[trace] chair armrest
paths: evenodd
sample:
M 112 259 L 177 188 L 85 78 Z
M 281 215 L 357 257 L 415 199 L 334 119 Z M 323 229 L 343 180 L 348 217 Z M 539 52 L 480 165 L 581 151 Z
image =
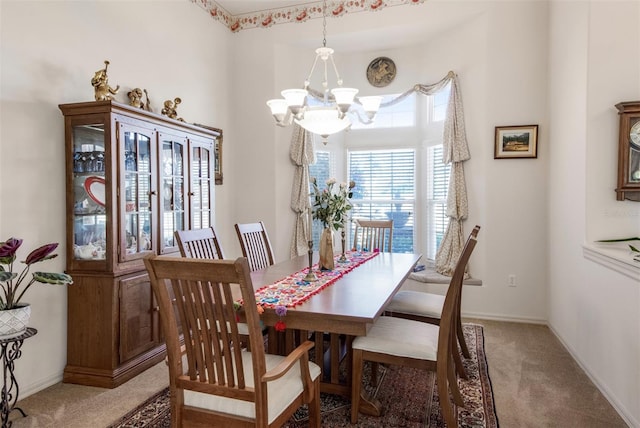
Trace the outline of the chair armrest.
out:
M 278 365 L 265 373 L 262 377 L 262 382 L 269 382 L 278 379 L 288 372 L 288 371 L 294 364 L 300 360 L 302 360 L 301 368 L 303 375 L 306 370 L 306 376 L 309 376 L 308 371 L 308 351 L 316 345 L 312 342 L 307 340 L 296 348 Z

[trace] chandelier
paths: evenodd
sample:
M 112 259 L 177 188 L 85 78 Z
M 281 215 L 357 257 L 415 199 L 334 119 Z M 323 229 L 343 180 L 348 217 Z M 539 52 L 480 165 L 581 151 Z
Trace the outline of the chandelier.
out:
M 316 56 L 309 74 L 304 83 L 303 89 L 287 89 L 280 92 L 284 99 L 274 99 L 266 101 L 278 126 L 288 126 L 294 121 L 303 128 L 322 137 L 325 144 L 329 135 L 337 133 L 350 127 L 351 123 L 350 115 L 347 115 L 353 104 L 360 104 L 366 115 L 364 120 L 356 110 L 351 114 L 364 123 L 371 123 L 380 106 L 382 96 L 368 96 L 355 99 L 358 89 L 342 87 L 343 82 L 339 74 L 333 58 L 334 50 L 326 46 L 326 0 L 323 1 L 323 46 L 315 50 Z M 316 65 L 320 63 L 323 69 L 322 92 L 315 91 L 309 87 Z M 327 76 L 330 63 L 335 73 L 337 86 L 329 90 Z

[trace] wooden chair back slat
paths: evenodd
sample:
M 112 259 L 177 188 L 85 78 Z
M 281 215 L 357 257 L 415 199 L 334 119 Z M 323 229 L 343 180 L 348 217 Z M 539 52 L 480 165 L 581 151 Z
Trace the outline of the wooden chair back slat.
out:
M 156 257 L 144 260 L 153 276 L 154 290 L 161 306 L 161 316 L 163 327 L 169 330 L 177 328 L 178 318 L 183 334 L 188 367 L 187 376 L 189 380 L 218 386 L 218 391 L 223 395 L 236 397 L 239 390 L 246 390 L 237 316 L 234 306 L 233 284 L 240 284 L 241 298 L 246 302 L 250 302 L 246 313 L 251 337 L 254 332 L 260 338 L 254 338 L 257 343 L 263 341 L 255 303 L 255 297 L 250 279 L 247 260 L 243 258 L 233 261 L 225 260 L 175 259 Z M 166 290 L 167 285 L 172 290 L 179 317 L 173 318 L 165 313 L 173 313 L 173 305 Z M 264 359 L 264 345 L 252 350 Z M 170 353 L 168 348 L 170 371 L 177 356 Z M 241 276 L 243 264 L 247 264 L 245 276 Z M 265 371 L 265 367 L 262 363 L 262 375 Z M 164 284 L 165 293 L 161 292 Z M 225 392 L 223 387 L 230 389 Z M 249 398 L 254 395 L 252 390 Z
M 235 227 L 242 251 L 243 256 L 247 258 L 251 271 L 259 270 L 274 264 L 274 259 L 272 247 L 265 227 L 263 222 L 257 222 L 258 223 L 235 224 Z
M 208 228 L 185 230 L 176 230 L 174 233 L 182 256 L 192 258 L 215 259 L 224 259 L 224 254 L 216 233 L 213 227 Z
M 392 252 L 393 220 L 371 220 L 355 219 L 355 229 L 352 249 L 356 250 L 369 251 Z

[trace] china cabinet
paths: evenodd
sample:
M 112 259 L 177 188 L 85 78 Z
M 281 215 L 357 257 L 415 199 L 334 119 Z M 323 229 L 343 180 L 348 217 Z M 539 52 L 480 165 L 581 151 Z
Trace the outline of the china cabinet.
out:
M 624 102 L 616 104 L 620 116 L 618 151 L 618 178 L 616 192 L 617 196 L 617 200 L 627 200 L 640 201 L 640 101 Z
M 67 201 L 67 272 L 74 277 L 74 285 L 68 289 L 67 361 L 63 381 L 102 387 L 116 387 L 165 358 L 165 350 L 160 330 L 157 309 L 142 258 L 152 254 L 167 254 L 179 251 L 173 235 L 176 229 L 203 228 L 213 225 L 215 177 L 214 162 L 216 141 L 220 133 L 112 101 L 98 101 L 60 105 L 65 125 Z

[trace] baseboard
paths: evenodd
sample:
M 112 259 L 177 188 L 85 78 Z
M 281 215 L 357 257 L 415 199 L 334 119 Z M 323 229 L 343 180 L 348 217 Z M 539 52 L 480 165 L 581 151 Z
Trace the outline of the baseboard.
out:
M 62 374 L 52 376 L 48 377 L 27 385 L 20 384 L 19 396 L 18 399 L 20 400 L 43 390 L 49 387 L 58 383 L 62 382 L 63 379 Z
M 542 318 L 526 317 L 520 317 L 508 315 L 494 314 L 461 311 L 463 312 L 461 314 L 463 318 L 471 318 L 491 320 L 498 321 L 513 322 L 534 324 L 538 324 L 547 325 L 547 320 Z
M 600 391 L 607 400 L 614 408 L 623 420 L 631 427 L 640 428 L 640 422 L 629 413 L 625 406 L 620 403 L 615 396 L 609 389 L 589 368 L 582 360 L 577 352 L 568 344 L 551 324 L 547 324 L 550 330 L 567 350 L 576 362 Z

